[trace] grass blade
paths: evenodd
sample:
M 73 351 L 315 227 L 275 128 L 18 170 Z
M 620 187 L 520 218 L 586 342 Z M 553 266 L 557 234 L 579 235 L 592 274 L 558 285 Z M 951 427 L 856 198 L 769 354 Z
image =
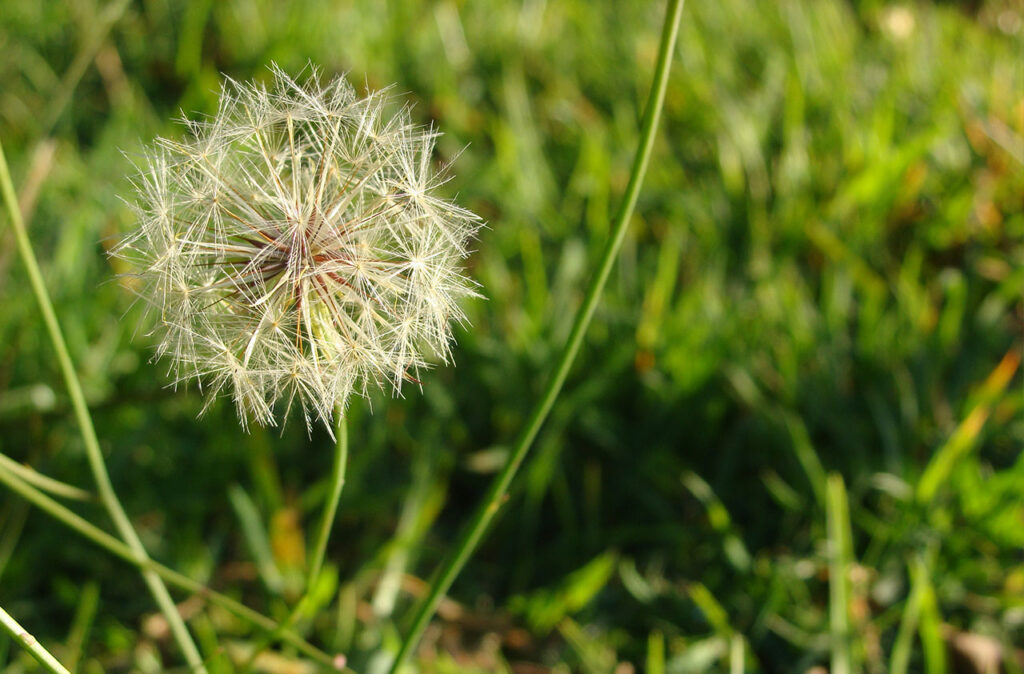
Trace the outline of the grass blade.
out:
M 230 487 L 228 491 L 229 501 L 239 520 L 243 537 L 245 539 L 256 566 L 259 575 L 268 590 L 278 596 L 283 592 L 285 581 L 274 559 L 266 529 L 252 500 L 242 488 L 236 484 Z
M 930 577 L 930 568 L 922 562 L 918 561 L 911 568 L 912 581 L 915 587 L 919 589 L 918 603 L 919 609 L 919 634 L 924 652 L 925 674 L 943 674 L 947 671 L 946 662 L 946 649 L 941 633 L 941 617 L 934 589 Z
M 1020 363 L 1020 356 L 1015 349 L 1010 349 L 982 384 L 975 397 L 975 406 L 957 426 L 948 440 L 935 454 L 929 463 L 917 485 L 917 499 L 919 503 L 927 504 L 933 499 L 939 488 L 949 476 L 958 460 L 972 449 L 990 414 L 993 405 L 1009 384 Z
M 844 483 L 841 476 L 833 473 L 827 478 L 827 524 L 829 551 L 829 605 L 832 659 L 830 671 L 834 674 L 853 674 L 852 633 L 850 622 L 850 602 L 851 598 L 850 573 L 852 562 L 852 546 L 849 516 L 849 507 Z
M 87 636 L 95 618 L 100 596 L 98 582 L 91 581 L 83 586 L 78 604 L 66 644 L 67 656 L 67 667 L 72 672 L 77 671 L 79 661 L 83 654 Z
M 22 628 L 4 609 L 0 607 L 0 626 L 40 663 L 46 670 L 54 674 L 70 674 L 66 668 L 51 654 L 29 633 Z
M 793 413 L 785 412 L 783 416 L 793 444 L 793 450 L 810 483 L 816 499 L 821 506 L 826 506 L 826 472 L 811 441 L 806 425 L 800 417 Z
M 656 631 L 649 634 L 648 641 L 645 671 L 649 674 L 664 674 L 665 670 L 665 650 L 664 637 L 661 632 Z
M 912 566 L 911 570 L 912 586 L 901 617 L 900 623 L 892 649 L 889 670 L 890 674 L 907 674 L 913 646 L 913 639 L 918 627 L 923 589 L 922 580 L 926 578 L 926 573 L 917 571 Z M 922 562 L 918 561 L 914 563 L 920 565 Z
M 56 496 L 75 500 L 86 501 L 93 500 L 93 495 L 87 491 L 54 479 L 36 471 L 30 467 L 17 462 L 1 454 L 0 461 L 6 469 L 17 474 L 24 480 L 45 491 Z

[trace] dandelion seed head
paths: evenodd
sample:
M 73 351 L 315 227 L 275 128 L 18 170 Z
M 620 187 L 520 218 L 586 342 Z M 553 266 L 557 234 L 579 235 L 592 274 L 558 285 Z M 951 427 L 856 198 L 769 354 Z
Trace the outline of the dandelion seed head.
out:
M 434 358 L 447 363 L 451 356 L 451 323 L 466 320 L 458 301 L 475 293 L 475 284 L 462 274 L 461 263 L 481 222 L 477 216 L 436 194 L 447 172 L 434 170 L 431 159 L 436 131 L 413 124 L 407 109 L 389 115 L 386 91 L 360 98 L 343 77 L 324 82 L 316 69 L 299 81 L 273 65 L 271 86 L 226 81 L 217 113 L 208 119 L 187 120 L 184 139 L 159 138 L 145 154 L 135 181 L 138 227 L 118 244 L 113 253 L 132 262 L 142 282 L 139 293 L 159 316 L 157 356 L 168 359 L 175 383 L 198 379 L 210 403 L 221 394 L 231 395 L 242 421 L 274 426 L 278 415 L 300 407 L 308 427 L 317 418 L 329 427 L 334 410 L 344 408 L 350 395 L 388 388 L 396 393 Z

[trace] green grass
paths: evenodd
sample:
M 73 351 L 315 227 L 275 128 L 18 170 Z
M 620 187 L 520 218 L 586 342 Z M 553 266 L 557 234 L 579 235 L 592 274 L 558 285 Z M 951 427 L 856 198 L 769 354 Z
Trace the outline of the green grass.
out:
M 957 634 L 984 635 L 1005 650 L 1024 643 L 1024 384 L 1020 369 L 1024 284 L 1024 25 L 1019 5 L 994 2 L 969 11 L 949 3 L 688 1 L 651 166 L 619 258 L 580 354 L 494 529 L 457 579 L 417 655 L 425 672 L 506 671 L 527 662 L 563 671 L 612 672 L 622 662 L 650 672 L 803 672 L 815 665 L 864 672 L 942 672 Z M 229 402 L 198 419 L 199 392 L 166 388 L 166 365 L 149 362 L 151 343 L 105 249 L 134 223 L 123 202 L 133 155 L 156 134 L 181 134 L 172 117 L 213 112 L 220 76 L 267 78 L 271 58 L 293 72 L 311 61 L 372 89 L 394 83 L 418 119 L 440 127 L 439 162 L 457 157 L 449 193 L 488 220 L 469 265 L 488 300 L 467 303 L 473 327 L 459 333 L 454 367 L 429 372 L 420 391 L 358 403 L 349 417 L 349 466 L 311 617 L 294 628 L 325 652 L 344 652 L 355 672 L 386 670 L 431 572 L 444 559 L 519 432 L 561 350 L 625 189 L 656 57 L 663 3 L 560 1 L 284 2 L 106 2 L 0 3 L 0 133 L 33 240 L 119 496 L 153 558 L 276 620 L 284 620 L 306 589 L 305 557 L 331 489 L 332 441 L 318 429 L 310 439 L 298 418 L 281 430 L 241 432 Z M 182 661 L 141 578 L 132 568 L 4 490 L 0 494 L 0 604 L 68 668 L 79 672 L 183 670 Z M 0 452 L 61 483 L 34 484 L 75 497 L 94 487 L 69 400 L 4 215 L 0 233 Z M 212 673 L 232 671 L 224 652 L 244 659 L 265 637 L 244 620 L 172 588 Z M 36 661 L 0 636 L 0 669 L 32 672 Z M 286 643 L 256 662 L 268 672 L 306 658 Z M 112 532 L 101 504 L 65 499 L 74 512 Z

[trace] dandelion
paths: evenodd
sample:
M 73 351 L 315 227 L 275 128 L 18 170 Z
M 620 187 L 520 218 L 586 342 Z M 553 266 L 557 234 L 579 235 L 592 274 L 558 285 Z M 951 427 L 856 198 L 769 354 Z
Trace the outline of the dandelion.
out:
M 465 321 L 458 300 L 475 294 L 474 284 L 460 273 L 467 245 L 482 223 L 478 217 L 435 194 L 448 175 L 433 169 L 431 157 L 437 132 L 412 123 L 407 108 L 389 116 L 387 94 L 379 91 L 361 99 L 343 77 L 323 83 L 316 69 L 300 82 L 273 65 L 272 86 L 226 81 L 217 114 L 201 121 L 183 121 L 189 129 L 185 140 L 159 139 L 145 155 L 136 179 L 138 228 L 117 245 L 114 254 L 132 261 L 141 280 L 137 291 L 159 316 L 157 357 L 168 357 L 175 384 L 196 379 L 207 391 L 207 406 L 222 392 L 231 394 L 243 424 L 274 425 L 276 414 L 300 406 L 308 427 L 314 417 L 327 424 L 354 392 L 365 396 L 370 388 L 387 388 L 397 393 L 434 359 L 450 362 L 451 323 Z

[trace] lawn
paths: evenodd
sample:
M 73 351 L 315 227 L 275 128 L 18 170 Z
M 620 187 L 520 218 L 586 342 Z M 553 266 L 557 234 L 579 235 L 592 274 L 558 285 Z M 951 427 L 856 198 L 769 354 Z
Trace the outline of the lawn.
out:
M 387 673 L 420 602 L 516 443 L 565 346 L 626 192 L 659 50 L 665 2 L 617 0 L 301 0 L 67 0 L 47 2 L 0 2 L 0 136 L 24 220 L 96 430 L 112 483 L 149 556 L 198 584 L 169 590 L 210 671 L 327 672 L 302 644 L 344 659 L 359 674 Z M 406 672 L 879 674 L 1024 672 L 1024 8 L 1016 1 L 890 3 L 880 0 L 689 0 L 683 13 L 650 165 L 621 249 L 573 367 L 490 529 L 455 581 L 407 665 Z M 210 402 L 196 384 L 172 387 L 168 361 L 153 358 L 160 336 L 112 249 L 138 226 L 132 182 L 154 137 L 184 138 L 187 120 L 213 115 L 224 80 L 271 82 L 271 62 L 296 75 L 316 65 L 327 79 L 343 73 L 361 95 L 391 86 L 392 105 L 440 132 L 432 162 L 451 171 L 438 193 L 484 219 L 464 268 L 482 297 L 461 299 L 451 365 L 436 361 L 395 395 L 388 387 L 352 398 L 345 414 L 349 460 L 322 572 L 310 578 L 317 524 L 331 492 L 335 440 L 325 426 L 279 410 L 277 427 L 242 426 L 229 395 Z M 186 672 L 189 667 L 137 568 L 0 485 L 0 606 L 71 672 Z M 91 457 L 5 209 L 0 217 L 0 454 L 0 475 L 21 476 L 105 533 L 119 537 L 92 478 Z M 277 623 L 306 602 L 284 644 L 201 589 L 208 588 Z M 11 673 L 44 671 L 13 638 L 0 634 L 0 668 Z

